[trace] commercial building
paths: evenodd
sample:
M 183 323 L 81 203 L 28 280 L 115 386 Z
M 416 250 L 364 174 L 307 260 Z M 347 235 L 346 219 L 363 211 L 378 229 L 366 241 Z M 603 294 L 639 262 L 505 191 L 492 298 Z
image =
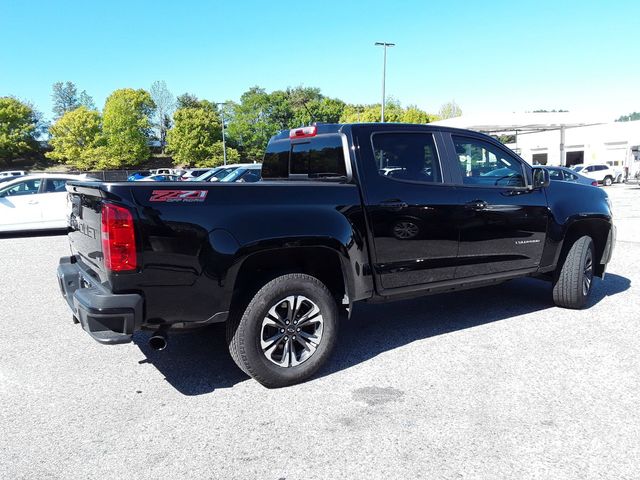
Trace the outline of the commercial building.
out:
M 581 163 L 590 164 L 605 163 L 627 173 L 631 177 L 640 172 L 640 121 L 622 122 L 607 122 L 600 119 L 566 112 L 554 113 L 496 114 L 465 116 L 434 122 L 437 124 L 480 131 L 500 138 L 530 164 L 570 166 Z

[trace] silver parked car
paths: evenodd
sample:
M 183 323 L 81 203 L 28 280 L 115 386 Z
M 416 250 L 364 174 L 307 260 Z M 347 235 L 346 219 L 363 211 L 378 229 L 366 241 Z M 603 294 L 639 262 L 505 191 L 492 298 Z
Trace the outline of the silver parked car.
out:
M 216 182 L 220 181 L 238 168 L 253 165 L 255 164 L 230 164 L 228 165 L 216 167 L 196 178 L 190 181 L 199 181 Z

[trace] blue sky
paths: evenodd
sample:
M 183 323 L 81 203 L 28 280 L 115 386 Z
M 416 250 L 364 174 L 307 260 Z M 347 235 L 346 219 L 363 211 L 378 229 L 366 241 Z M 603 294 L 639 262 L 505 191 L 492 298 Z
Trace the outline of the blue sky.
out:
M 215 101 L 237 100 L 243 91 L 256 84 L 270 90 L 299 85 L 320 87 L 324 94 L 355 103 L 372 103 L 380 101 L 382 51 L 372 45 L 377 40 L 397 43 L 388 56 L 387 93 L 406 105 L 414 104 L 433 113 L 449 99 L 455 99 L 465 113 L 562 108 L 574 111 L 600 112 L 614 117 L 640 109 L 640 1 L 630 1 L 398 1 L 203 1 L 38 1 L 0 0 L 0 96 L 11 95 L 30 101 L 50 119 L 52 82 L 70 80 L 93 96 L 100 108 L 109 93 L 119 87 L 149 88 L 153 80 L 165 80 L 174 94 L 189 92 Z

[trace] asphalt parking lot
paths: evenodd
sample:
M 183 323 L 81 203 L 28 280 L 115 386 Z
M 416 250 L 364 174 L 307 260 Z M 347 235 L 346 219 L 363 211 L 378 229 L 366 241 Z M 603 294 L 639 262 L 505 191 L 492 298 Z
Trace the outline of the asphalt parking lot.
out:
M 393 304 L 357 306 L 351 321 L 342 325 L 339 344 L 330 363 L 313 381 L 286 389 L 268 390 L 239 371 L 228 355 L 221 326 L 203 332 L 175 335 L 164 352 L 151 352 L 142 333 L 133 344 L 109 347 L 97 344 L 74 323 L 57 287 L 55 271 L 59 257 L 68 253 L 66 237 L 58 234 L 0 237 L 0 478 L 257 478 L 264 479 L 353 478 L 546 478 L 637 478 L 640 474 L 640 299 L 640 186 L 616 185 L 607 189 L 613 200 L 619 239 L 606 280 L 596 282 L 588 310 L 567 311 L 552 305 L 550 284 L 528 278 L 482 289 L 422 298 Z

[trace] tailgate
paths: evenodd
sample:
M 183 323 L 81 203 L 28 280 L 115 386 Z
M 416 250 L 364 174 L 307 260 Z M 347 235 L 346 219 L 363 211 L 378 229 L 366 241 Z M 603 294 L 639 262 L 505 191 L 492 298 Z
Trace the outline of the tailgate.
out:
M 99 188 L 99 184 L 91 183 L 75 183 L 68 183 L 66 188 L 69 193 L 70 212 L 69 221 L 69 237 L 72 253 L 90 268 L 98 273 L 102 280 L 105 280 L 106 274 L 104 266 L 101 239 L 101 212 L 103 193 Z

